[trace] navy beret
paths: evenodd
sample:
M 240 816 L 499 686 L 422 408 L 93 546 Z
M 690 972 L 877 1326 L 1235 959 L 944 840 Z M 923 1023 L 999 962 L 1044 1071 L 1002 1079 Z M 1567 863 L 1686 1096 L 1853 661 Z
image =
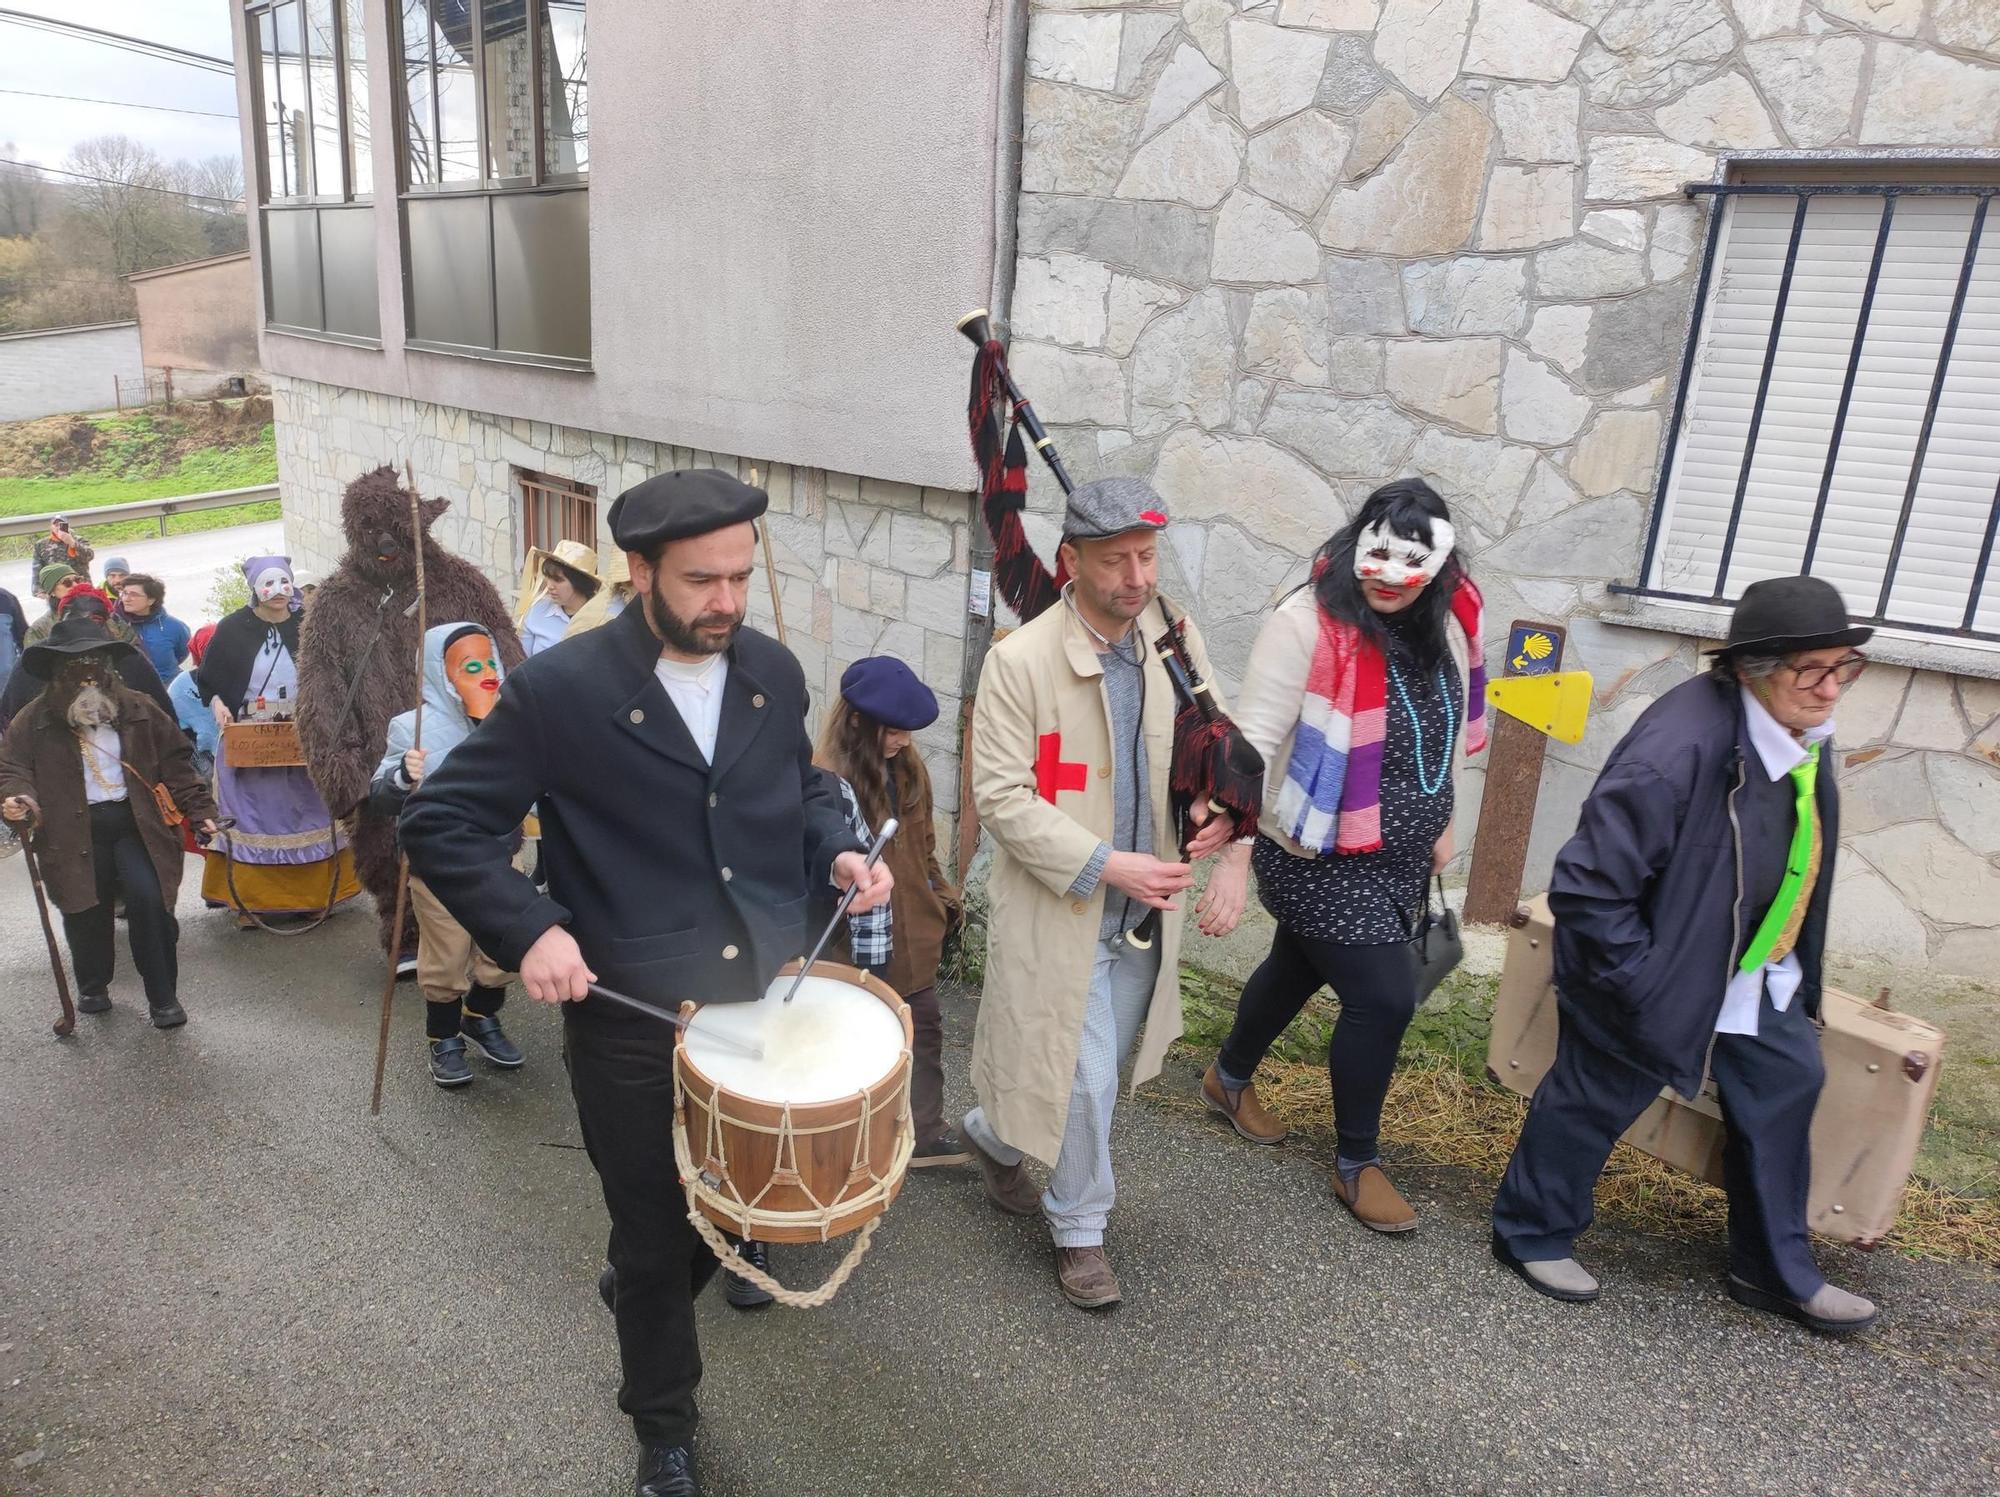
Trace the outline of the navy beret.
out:
M 891 656 L 874 656 L 855 661 L 842 675 L 839 692 L 848 705 L 892 729 L 914 731 L 931 725 L 940 716 L 936 695 L 901 660 Z
M 717 469 L 675 471 L 656 475 L 621 493 L 610 508 L 608 522 L 615 544 L 623 551 L 647 554 L 664 542 L 700 535 L 737 524 L 754 521 L 765 513 L 769 502 L 767 493 Z

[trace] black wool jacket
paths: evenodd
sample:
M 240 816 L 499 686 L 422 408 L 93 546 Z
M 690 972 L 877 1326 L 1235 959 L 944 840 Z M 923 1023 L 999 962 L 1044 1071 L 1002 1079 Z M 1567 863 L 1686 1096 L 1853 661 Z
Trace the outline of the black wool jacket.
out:
M 1692 1098 L 1702 1085 L 1711 1039 L 1737 962 L 1778 890 L 1796 818 L 1788 781 L 1771 782 L 1747 733 L 1739 685 L 1707 674 L 1676 686 L 1648 708 L 1614 749 L 1582 809 L 1578 829 L 1557 855 L 1548 894 L 1555 921 L 1555 975 L 1561 1011 L 1589 1042 Z M 1839 841 L 1839 810 L 1831 739 L 1823 744 L 1815 791 L 1823 841 L 1822 861 L 1795 949 L 1804 977 L 1796 999 L 1810 1016 L 1818 1013 L 1825 937 Z
M 858 848 L 831 778 L 815 767 L 804 720 L 808 697 L 798 661 L 779 643 L 746 627 L 731 648 L 713 766 L 705 762 L 654 670 L 661 644 L 636 603 L 609 624 L 560 642 L 509 672 L 494 710 L 407 799 L 399 827 L 411 867 L 480 946 L 505 968 L 517 971 L 529 947 L 550 925 L 565 924 L 603 985 L 659 1006 L 759 998 L 781 965 L 806 951 L 808 891 L 826 886 L 835 856 Z M 547 896 L 510 864 L 505 841 L 528 813 L 539 810 Z M 625 1012 L 589 998 L 577 1017 Z

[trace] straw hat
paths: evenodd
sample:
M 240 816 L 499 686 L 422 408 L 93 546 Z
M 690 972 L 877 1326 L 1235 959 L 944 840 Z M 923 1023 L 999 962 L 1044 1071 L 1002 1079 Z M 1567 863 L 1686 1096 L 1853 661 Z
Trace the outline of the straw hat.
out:
M 601 585 L 603 580 L 599 575 L 596 551 L 576 541 L 566 539 L 558 542 L 552 550 L 546 551 L 538 547 L 529 547 L 526 554 L 515 616 L 516 624 L 524 619 L 529 609 L 542 594 L 542 570 L 546 562 L 552 561 Z

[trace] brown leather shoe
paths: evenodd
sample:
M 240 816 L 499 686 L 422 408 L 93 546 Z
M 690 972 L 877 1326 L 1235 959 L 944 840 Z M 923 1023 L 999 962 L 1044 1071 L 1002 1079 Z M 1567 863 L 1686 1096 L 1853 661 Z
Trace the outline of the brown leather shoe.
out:
M 1239 1136 L 1253 1144 L 1271 1146 L 1281 1143 L 1288 1134 L 1288 1129 L 1270 1116 L 1259 1099 L 1253 1081 L 1233 1093 L 1221 1083 L 1216 1064 L 1212 1063 L 1202 1076 L 1201 1095 L 1205 1105 L 1212 1111 L 1226 1118 Z
M 1370 1163 L 1359 1170 L 1352 1187 L 1348 1186 L 1336 1167 L 1332 1182 L 1334 1194 L 1364 1225 L 1378 1232 L 1399 1233 L 1414 1230 L 1417 1225 L 1417 1215 L 1392 1184 L 1379 1164 Z
M 1056 1249 L 1056 1266 L 1059 1285 L 1063 1294 L 1072 1304 L 1084 1309 L 1103 1309 L 1119 1304 L 1123 1298 L 1103 1245 Z
M 1033 1216 L 1040 1212 L 1040 1193 L 1029 1178 L 1022 1160 L 1006 1166 L 987 1152 L 968 1131 L 961 1136 L 978 1168 L 987 1198 L 1000 1210 L 1018 1216 Z

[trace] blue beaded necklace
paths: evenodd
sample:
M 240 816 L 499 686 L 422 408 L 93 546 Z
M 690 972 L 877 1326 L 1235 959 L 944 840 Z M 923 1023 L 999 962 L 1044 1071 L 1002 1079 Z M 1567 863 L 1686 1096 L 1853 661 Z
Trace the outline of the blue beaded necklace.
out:
M 1389 676 L 1408 716 L 1414 734 L 1416 765 L 1420 790 L 1426 797 L 1438 795 L 1450 770 L 1454 741 L 1455 726 L 1454 715 L 1447 709 L 1445 739 L 1442 760 L 1434 777 L 1426 773 L 1421 724 L 1416 710 L 1395 663 L 1392 659 L 1389 663 Z M 1447 696 L 1445 673 L 1441 665 L 1437 672 L 1436 681 L 1440 700 Z

